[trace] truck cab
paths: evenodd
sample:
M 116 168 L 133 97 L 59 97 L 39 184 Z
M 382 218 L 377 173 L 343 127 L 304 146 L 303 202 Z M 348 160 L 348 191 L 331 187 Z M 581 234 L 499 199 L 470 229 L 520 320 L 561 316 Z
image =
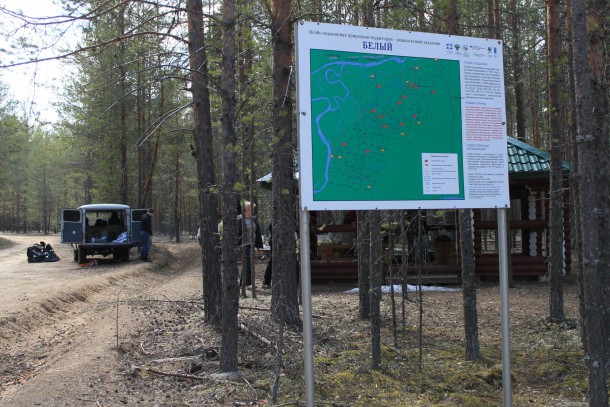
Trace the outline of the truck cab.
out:
M 61 243 L 71 244 L 74 252 L 74 260 L 84 264 L 88 255 L 100 255 L 104 256 L 112 255 L 114 259 L 129 260 L 130 251 L 132 247 L 142 245 L 140 234 L 140 218 L 148 209 L 133 209 L 126 205 L 118 204 L 91 204 L 81 206 L 76 209 L 62 209 L 61 218 Z

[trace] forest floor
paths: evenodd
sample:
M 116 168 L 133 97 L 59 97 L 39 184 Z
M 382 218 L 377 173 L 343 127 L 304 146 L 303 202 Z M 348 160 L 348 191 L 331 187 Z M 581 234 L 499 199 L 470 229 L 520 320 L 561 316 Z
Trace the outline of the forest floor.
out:
M 133 260 L 125 264 L 102 259 L 83 268 L 72 260 L 71 247 L 59 244 L 57 236 L 0 235 L 0 407 L 31 406 L 271 406 L 276 371 L 278 327 L 269 319 L 270 291 L 259 289 L 265 262 L 257 264 L 258 290 L 240 299 L 239 378 L 227 378 L 217 374 L 220 332 L 202 323 L 200 247 L 192 240 L 182 244 L 154 243 L 149 263 Z M 350 291 L 355 283 L 313 284 L 315 400 L 317 406 L 500 406 L 503 402 L 500 312 L 500 294 L 497 282 L 483 282 L 477 292 L 481 360 L 464 361 L 462 291 L 426 291 L 408 294 L 404 323 L 400 317 L 393 332 L 390 294 L 384 294 L 382 305 L 382 368 L 371 370 L 370 324 L 358 318 L 358 294 Z M 514 406 L 587 406 L 587 371 L 584 364 L 578 323 L 578 292 L 575 284 L 566 283 L 564 299 L 569 323 L 548 324 L 548 286 L 544 283 L 519 281 L 510 291 L 512 398 Z M 284 330 L 276 406 L 305 406 L 302 336 L 298 330 Z M 41 240 L 51 243 L 62 260 L 55 263 L 26 263 L 26 246 Z M 402 316 L 400 296 L 396 297 L 397 314 Z

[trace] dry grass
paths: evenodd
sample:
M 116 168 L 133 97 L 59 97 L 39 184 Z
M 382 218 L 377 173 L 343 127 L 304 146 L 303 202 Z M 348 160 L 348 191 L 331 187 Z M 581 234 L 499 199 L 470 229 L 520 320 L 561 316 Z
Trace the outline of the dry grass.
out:
M 496 284 L 491 283 L 480 286 L 478 297 L 481 359 L 477 361 L 464 361 L 461 292 L 425 293 L 421 348 L 416 302 L 407 303 L 405 330 L 397 333 L 396 344 L 392 330 L 388 296 L 384 296 L 382 366 L 380 370 L 371 369 L 369 323 L 358 319 L 358 298 L 356 294 L 345 294 L 346 285 L 314 285 L 314 337 L 316 406 L 502 406 L 502 365 L 500 345 L 499 292 Z M 244 380 L 222 380 L 215 376 L 218 361 L 213 358 L 159 362 L 164 359 L 196 355 L 198 349 L 220 348 L 220 334 L 202 323 L 201 307 L 191 303 L 146 304 L 132 306 L 132 312 L 146 321 L 122 348 L 125 369 L 140 368 L 129 377 L 135 394 L 143 394 L 139 402 L 144 405 L 158 399 L 159 391 L 167 395 L 168 406 L 197 405 L 269 405 L 273 385 L 278 327 L 270 320 L 267 311 L 271 295 L 260 291 L 257 299 L 247 298 L 241 300 L 240 322 L 244 325 L 239 338 L 240 371 Z M 517 406 L 571 406 L 586 405 L 586 370 L 579 338 L 580 332 L 575 323 L 551 324 L 545 323 L 547 287 L 540 283 L 524 283 L 511 291 L 511 332 L 513 404 Z M 300 331 L 286 330 L 284 340 L 283 365 L 277 403 L 284 406 L 304 405 L 302 346 Z M 573 318 L 577 309 L 575 286 L 566 286 L 566 313 Z M 164 376 L 158 372 L 176 373 L 195 377 Z

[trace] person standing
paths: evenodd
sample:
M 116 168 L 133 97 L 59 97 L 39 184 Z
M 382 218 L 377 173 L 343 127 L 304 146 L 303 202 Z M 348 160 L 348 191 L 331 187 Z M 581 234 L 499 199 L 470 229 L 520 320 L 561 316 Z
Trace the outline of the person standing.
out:
M 140 224 L 140 233 L 141 239 L 143 244 L 142 245 L 140 259 L 143 261 L 148 261 L 148 256 L 151 245 L 152 233 L 152 216 L 155 211 L 151 208 L 141 217 Z
M 252 244 L 253 242 L 257 255 L 263 247 L 262 235 L 256 217 L 252 215 L 252 210 L 255 205 L 252 202 L 246 201 L 244 205 L 244 215 L 245 231 L 242 227 L 242 215 L 238 216 L 238 236 L 240 241 L 239 244 L 243 246 L 245 254 L 240 281 L 241 286 L 242 279 L 245 277 L 246 286 L 252 286 L 251 255 Z M 251 241 L 253 233 L 254 231 L 254 242 Z

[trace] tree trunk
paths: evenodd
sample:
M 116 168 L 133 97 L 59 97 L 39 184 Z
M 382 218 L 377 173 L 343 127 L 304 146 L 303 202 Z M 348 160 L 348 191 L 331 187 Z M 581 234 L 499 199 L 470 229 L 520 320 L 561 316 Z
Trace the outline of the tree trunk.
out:
M 461 245 L 460 243 L 460 251 L 463 291 L 463 304 L 465 339 L 465 356 L 466 360 L 475 360 L 480 357 L 478 331 L 477 296 L 474 250 L 473 215 L 472 210 L 469 209 L 459 210 L 459 225 Z M 450 22 L 450 30 L 448 34 L 457 35 L 457 15 L 454 15 L 455 22 Z M 457 10 L 457 0 L 451 0 L 451 9 Z M 498 5 L 494 1 L 494 10 L 497 10 Z M 493 20 L 498 24 L 499 16 Z
M 293 100 L 290 91 L 290 82 L 293 73 L 292 58 L 293 47 L 292 43 L 291 0 L 273 0 L 271 21 L 273 52 L 273 136 L 274 143 L 272 148 L 273 168 L 272 198 L 273 202 L 273 216 L 272 287 L 272 308 L 273 318 L 278 322 L 282 321 L 289 325 L 300 325 L 298 298 L 295 229 L 296 231 L 296 187 L 294 177 L 294 147 L 297 141 L 293 137 Z
M 43 191 L 42 204 L 42 230 L 45 235 L 49 233 L 49 204 L 47 196 L 48 185 L 47 184 L 47 172 L 45 167 L 43 174 L 43 183 L 42 187 Z
M 157 129 L 155 141 L 149 159 L 149 167 L 145 169 L 147 170 L 144 184 L 145 184 L 142 196 L 139 206 L 143 208 L 152 206 L 152 190 L 154 170 L 156 165 L 160 144 L 160 131 Z
M 201 0 L 189 0 L 187 4 L 189 31 L 189 58 L 191 70 L 191 90 L 193 97 L 194 134 L 196 146 L 194 153 L 197 165 L 199 208 L 199 216 L 201 231 L 201 255 L 203 291 L 204 317 L 206 322 L 218 326 L 222 324 L 222 293 L 220 267 L 218 252 L 218 238 L 216 234 L 216 215 L 218 208 L 217 198 L 212 191 L 216 183 L 214 172 L 214 155 L 212 149 L 212 123 L 210 111 L 210 92 L 208 88 L 208 65 L 203 24 L 203 13 Z
M 547 39 L 548 61 L 549 113 L 549 127 L 550 133 L 549 142 L 550 164 L 549 219 L 549 254 L 548 263 L 550 279 L 549 289 L 550 319 L 557 322 L 564 321 L 563 280 L 564 253 L 563 248 L 563 222 L 562 147 L 563 143 L 560 93 L 561 53 L 561 40 L 559 11 L 560 5 L 558 0 L 547 0 L 547 22 L 548 32 Z
M 495 34 L 494 25 L 494 0 L 486 0 L 486 4 L 487 24 L 487 36 L 490 38 L 494 38 Z
M 606 234 L 601 229 L 605 223 L 604 217 L 608 218 L 607 205 L 608 196 L 607 183 L 607 174 L 596 160 L 607 134 L 603 135 L 593 126 L 593 107 L 600 102 L 593 93 L 592 84 L 594 78 L 589 64 L 599 62 L 588 58 L 596 53 L 589 54 L 589 35 L 586 24 L 587 15 L 584 0 L 572 0 L 574 76 L 578 133 L 575 138 L 579 166 L 576 170 L 579 183 L 579 202 L 580 220 L 582 227 L 582 248 L 583 267 L 581 281 L 582 286 L 581 307 L 583 326 L 583 335 L 589 373 L 589 405 L 594 406 L 608 406 L 607 381 L 607 357 L 605 349 L 607 338 L 605 323 L 607 319 L 604 295 L 608 293 L 604 274 L 607 274 L 608 266 L 601 261 L 600 254 L 605 248 L 601 245 Z M 607 147 L 601 152 L 607 154 Z
M 501 37 L 500 26 L 501 28 L 500 15 L 500 4 L 499 0 L 493 0 L 493 4 L 494 26 L 494 37 L 492 38 L 500 39 Z
M 370 236 L 369 211 L 358 211 L 357 227 L 358 245 L 358 275 L 359 297 L 359 315 L 361 319 L 369 319 L 371 311 L 370 296 L 370 242 L 369 238 Z
M 204 321 L 220 327 L 222 320 L 222 291 L 220 266 L 218 252 L 217 221 L 216 216 L 218 204 L 217 197 L 213 191 L 215 187 L 214 156 L 212 148 L 212 129 L 210 107 L 210 95 L 208 87 L 208 67 L 203 24 L 202 0 L 188 0 L 187 6 L 189 29 L 189 48 L 191 75 L 191 88 L 193 100 L 194 130 L 194 135 L 196 146 L 194 153 L 196 158 L 198 178 L 199 218 L 201 234 L 203 298 L 204 304 Z
M 589 0 L 587 4 L 588 10 L 587 16 L 589 37 L 589 57 L 593 103 L 592 118 L 593 137 L 596 145 L 594 149 L 596 153 L 591 163 L 595 163 L 595 173 L 598 183 L 596 187 L 597 198 L 594 213 L 597 217 L 600 243 L 609 242 L 610 238 L 610 177 L 610 93 L 608 81 L 610 77 L 610 20 L 608 0 Z M 610 254 L 606 248 L 602 248 L 599 252 L 599 260 L 598 269 L 601 273 L 602 287 L 601 299 L 604 318 L 600 323 L 605 340 L 606 356 L 606 376 L 610 369 L 610 271 Z
M 232 372 L 238 370 L 237 343 L 239 293 L 238 286 L 238 273 L 236 257 L 234 253 L 237 239 L 237 203 L 240 195 L 234 188 L 238 181 L 237 170 L 237 155 L 236 151 L 237 141 L 235 130 L 235 108 L 236 104 L 235 95 L 235 25 L 236 13 L 234 0 L 223 0 L 222 40 L 224 45 L 222 57 L 222 82 L 221 86 L 222 122 L 223 168 L 222 196 L 223 200 L 223 233 L 222 240 L 223 296 L 222 345 L 220 355 L 220 372 Z
M 174 204 L 173 213 L 174 222 L 173 220 L 174 227 L 175 239 L 175 243 L 180 243 L 180 231 L 181 227 L 180 216 L 180 209 L 179 205 L 180 199 L 180 181 L 181 177 L 180 162 L 180 152 L 177 152 L 175 159 L 174 189 Z
M 122 203 L 127 204 L 129 195 L 128 186 L 127 149 L 127 110 L 126 101 L 127 87 L 126 80 L 127 74 L 125 64 L 125 43 L 121 41 L 118 45 L 119 51 L 117 55 L 117 62 L 118 66 L 120 90 L 119 115 L 118 147 L 119 151 L 120 198 Z M 125 5 L 118 8 L 118 24 L 119 36 L 123 36 L 125 32 Z
M 241 179 L 242 185 L 247 186 L 243 193 L 242 200 L 246 200 L 254 203 L 256 202 L 254 189 L 255 185 L 254 140 L 254 122 L 252 108 L 250 103 L 245 102 L 240 110 L 240 116 L 247 119 L 242 121 L 241 126 L 242 129 L 241 134 Z M 239 76 L 238 84 L 239 94 L 242 100 L 246 101 L 250 99 L 250 77 L 252 66 L 251 31 L 250 20 L 246 19 L 241 25 L 237 39 L 238 70 Z M 242 297 L 246 297 L 246 281 L 252 281 L 251 292 L 252 298 L 257 298 L 256 279 L 256 252 L 255 245 L 252 244 L 249 257 L 250 270 L 246 270 L 250 277 L 246 279 L 242 279 L 242 284 L 240 288 Z M 255 242 L 256 228 L 250 228 L 249 242 Z M 257 218 L 257 205 L 251 207 L 253 217 Z M 246 231 L 245 216 L 242 219 L 242 231 Z M 242 255 L 245 255 L 245 251 L 242 251 Z
M 457 0 L 450 0 L 447 15 L 448 31 L 450 34 L 457 35 L 458 31 L 458 13 Z
M 464 328 L 465 330 L 465 360 L 477 360 L 480 356 L 480 350 L 478 333 L 477 290 L 474 255 L 473 234 L 473 221 L 472 210 L 469 209 L 459 210 L 459 221 L 462 277 L 463 295 Z
M 390 226 L 388 233 L 388 241 L 387 250 L 383 257 L 384 257 L 384 264 L 387 265 L 389 273 L 388 272 L 390 287 L 390 301 L 392 320 L 392 330 L 394 342 L 394 347 L 400 348 L 400 343 L 398 339 L 398 321 L 396 301 L 394 286 L 395 277 L 393 271 L 394 256 L 396 247 L 396 233 L 395 225 L 397 225 L 396 218 L 397 213 L 392 212 L 388 217 L 387 222 Z
M 524 107 L 525 105 L 523 87 L 524 79 L 522 73 L 523 69 L 522 64 L 520 40 L 519 22 L 517 4 L 517 0 L 510 0 L 510 22 L 512 34 L 512 62 L 514 82 L 515 104 L 516 138 L 522 141 L 526 142 Z
M 374 7 L 375 5 L 373 0 L 363 0 L 362 7 L 363 10 L 362 15 L 362 26 L 369 27 L 375 27 L 375 20 Z
M 580 202 L 579 181 L 577 177 L 578 161 L 577 145 L 573 140 L 569 140 L 569 161 L 571 166 L 569 191 L 571 212 L 570 215 L 570 237 L 572 256 L 576 256 L 576 261 L 573 261 L 571 271 L 575 277 L 582 294 L 582 281 L 581 281 L 583 266 L 582 256 L 583 252 L 582 243 L 582 227 L 580 223 L 580 212 L 578 207 Z M 574 136 L 578 132 L 577 127 L 576 100 L 574 78 L 574 52 L 573 41 L 566 41 L 567 53 L 566 51 L 569 75 L 568 76 L 569 106 L 567 110 L 569 113 L 569 134 Z M 573 39 L 572 18 L 572 7 L 571 0 L 566 3 L 566 38 Z
M 400 242 L 401 248 L 401 264 L 400 269 L 401 291 L 402 292 L 401 299 L 401 327 L 403 338 L 403 340 L 406 335 L 407 310 L 408 298 L 408 262 L 410 251 L 408 240 L 408 228 L 407 221 L 404 210 L 401 210 L 399 218 L 401 227 L 400 226 L 401 234 Z

